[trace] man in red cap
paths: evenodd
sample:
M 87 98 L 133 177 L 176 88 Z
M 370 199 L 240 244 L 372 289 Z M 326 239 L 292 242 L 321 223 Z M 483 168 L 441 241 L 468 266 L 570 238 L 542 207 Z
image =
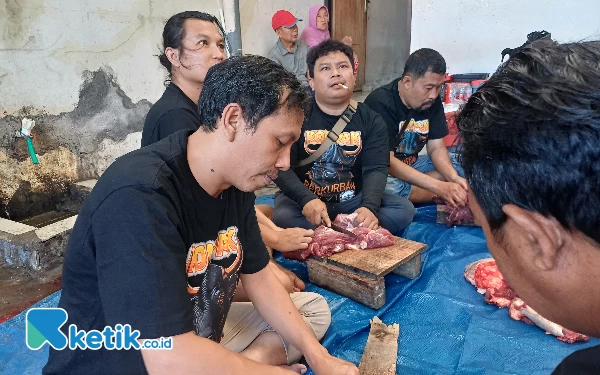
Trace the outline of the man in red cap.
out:
M 283 66 L 288 71 L 294 73 L 299 81 L 304 85 L 308 87 L 308 81 L 306 76 L 307 68 L 306 58 L 308 51 L 308 45 L 303 41 L 298 39 L 298 21 L 302 21 L 302 19 L 296 18 L 293 14 L 286 10 L 279 10 L 272 16 L 272 26 L 279 38 L 269 52 L 267 57 Z

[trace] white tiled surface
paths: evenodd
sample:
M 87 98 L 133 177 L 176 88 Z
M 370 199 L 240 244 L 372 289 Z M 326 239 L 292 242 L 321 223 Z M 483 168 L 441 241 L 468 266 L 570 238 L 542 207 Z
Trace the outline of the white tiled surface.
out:
M 32 226 L 27 225 L 17 222 L 5 219 L 0 217 L 0 231 L 2 231 L 14 235 L 18 235 L 35 230 L 36 228 Z
M 36 235 L 41 239 L 39 240 L 45 241 L 55 236 L 63 233 L 67 231 L 72 229 L 76 221 L 77 215 L 61 220 L 57 222 L 43 227 L 35 230 Z

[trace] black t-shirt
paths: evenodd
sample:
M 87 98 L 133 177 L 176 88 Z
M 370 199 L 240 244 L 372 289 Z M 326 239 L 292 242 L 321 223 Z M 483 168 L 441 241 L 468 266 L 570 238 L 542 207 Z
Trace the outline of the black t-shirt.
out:
M 409 110 L 400 99 L 398 88 L 399 78 L 389 84 L 381 87 L 370 93 L 364 101 L 370 108 L 381 115 L 385 121 L 388 128 L 390 151 L 394 151 L 394 156 L 409 165 L 415 164 L 419 153 L 430 139 L 434 140 L 445 137 L 448 133 L 448 127 L 441 98 L 437 98 L 429 109 L 422 111 Z M 400 132 L 408 120 L 404 133 L 400 135 Z
M 117 324 L 130 324 L 132 329 L 140 331 L 140 338 L 147 339 L 173 336 L 193 331 L 218 343 L 240 273 L 256 273 L 267 265 L 269 256 L 261 239 L 254 209 L 254 194 L 242 192 L 233 187 L 226 189 L 218 199 L 211 196 L 194 180 L 186 158 L 188 131 L 181 131 L 161 141 L 123 156 L 113 163 L 101 177 L 82 207 L 67 246 L 63 269 L 63 287 L 59 306 L 68 312 L 68 320 L 62 328 L 66 335 L 69 324 L 75 324 L 79 330 L 103 330 L 106 325 L 114 328 Z M 44 374 L 138 374 L 147 373 L 139 350 L 67 350 L 51 350 Z
M 600 374 L 600 345 L 576 351 L 563 360 L 552 373 L 552 375 L 595 375 Z
M 195 130 L 199 129 L 200 123 L 197 106 L 191 99 L 185 95 L 181 89 L 173 83 L 170 83 L 161 97 L 151 108 L 145 120 L 142 136 L 141 146 L 144 147 L 161 140 L 171 134 L 184 129 Z
M 341 202 L 351 199 L 362 191 L 365 168 L 370 171 L 379 170 L 387 173 L 389 165 L 389 152 L 386 125 L 379 115 L 360 102 L 356 113 L 340 135 L 336 143 L 332 145 L 314 162 L 301 167 L 293 168 L 293 173 L 303 182 L 305 189 L 298 189 L 289 181 L 290 175 L 284 172 L 280 172 L 280 177 L 276 182 L 286 195 L 303 196 L 307 198 L 294 199 L 302 205 L 306 203 L 306 199 L 314 199 L 315 195 L 325 202 Z M 306 158 L 318 149 L 340 117 L 325 114 L 314 101 L 311 112 L 304 124 L 300 138 L 292 145 L 290 161 L 292 165 Z M 366 196 L 369 192 L 363 192 L 363 202 Z M 375 212 L 379 205 L 377 201 Z M 302 190 L 292 192 L 289 190 Z

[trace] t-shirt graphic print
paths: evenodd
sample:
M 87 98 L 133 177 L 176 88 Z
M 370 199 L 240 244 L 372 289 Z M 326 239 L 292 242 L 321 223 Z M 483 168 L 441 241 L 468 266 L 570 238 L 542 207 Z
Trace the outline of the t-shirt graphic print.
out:
M 416 121 L 411 118 L 403 134 L 401 136 L 400 133 L 405 125 L 405 121 L 400 122 L 398 126 L 398 132 L 400 137 L 400 141 L 394 149 L 394 155 L 406 164 L 411 165 L 415 163 L 418 157 L 419 152 L 423 149 L 427 142 L 429 134 L 429 120 L 427 119 Z
M 362 149 L 362 140 L 360 131 L 352 131 L 350 132 L 342 132 L 335 143 L 330 146 L 313 164 L 312 168 L 308 171 L 304 180 L 304 184 L 316 195 L 324 201 L 339 202 L 343 202 L 353 198 L 356 194 L 356 188 L 353 178 L 352 169 L 356 161 L 358 155 Z M 329 132 L 326 130 L 307 130 L 304 134 L 304 148 L 307 153 L 311 154 L 315 152 L 326 138 Z
M 215 241 L 210 241 L 192 244 L 189 249 L 186 261 L 186 268 L 188 284 L 188 291 L 190 295 L 193 308 L 195 332 L 200 336 L 208 338 L 216 342 L 220 342 L 224 325 L 236 288 L 243 256 L 241 244 L 238 238 L 238 228 L 234 225 L 220 231 Z

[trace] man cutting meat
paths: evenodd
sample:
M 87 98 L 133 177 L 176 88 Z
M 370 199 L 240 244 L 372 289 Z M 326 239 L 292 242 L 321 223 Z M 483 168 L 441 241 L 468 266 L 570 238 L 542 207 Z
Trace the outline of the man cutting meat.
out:
M 600 41 L 558 45 L 550 40 L 536 41 L 517 53 L 485 84 L 470 99 L 460 114 L 457 123 L 463 139 L 463 169 L 470 185 L 469 201 L 476 220 L 483 228 L 489 249 L 502 274 L 522 299 L 543 317 L 570 330 L 593 336 L 600 337 L 600 216 L 597 211 L 600 206 L 600 88 Z M 574 352 L 555 369 L 554 374 L 600 374 L 600 346 Z
M 298 227 L 313 229 L 323 223 L 329 226 L 337 214 L 358 214 L 353 224 L 375 229 L 380 225 L 397 235 L 411 222 L 414 214 L 414 207 L 407 199 L 384 193 L 389 157 L 387 133 L 385 123 L 380 116 L 361 103 L 355 108 L 349 108 L 356 77 L 353 71 L 351 48 L 336 40 L 327 40 L 312 48 L 307 57 L 309 84 L 316 94 L 311 110 L 304 124 L 300 138 L 291 148 L 291 169 L 281 173 L 276 182 L 283 194 L 277 195 L 274 205 L 273 222 L 283 228 Z M 336 136 L 326 149 L 321 147 L 332 134 Z M 341 122 L 344 128 L 336 133 L 332 130 Z

